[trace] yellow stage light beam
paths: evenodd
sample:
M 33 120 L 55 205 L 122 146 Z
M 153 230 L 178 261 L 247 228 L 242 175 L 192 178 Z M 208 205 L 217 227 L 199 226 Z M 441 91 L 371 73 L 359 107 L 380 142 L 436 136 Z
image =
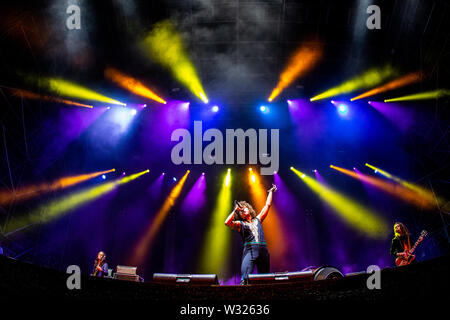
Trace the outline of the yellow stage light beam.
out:
M 353 200 L 339 193 L 328 186 L 323 184 L 301 172 L 296 169 L 291 167 L 291 170 L 312 190 L 333 209 L 344 222 L 361 233 L 376 239 L 383 239 L 389 234 L 390 228 L 383 218 L 378 214 L 364 207 Z
M 120 178 L 110 182 L 103 183 L 97 186 L 91 187 L 84 189 L 50 202 L 41 206 L 27 214 L 17 218 L 11 219 L 6 226 L 6 232 L 10 232 L 32 224 L 40 223 L 44 223 L 49 221 L 80 206 L 92 201 L 113 190 L 117 187 L 129 182 L 149 172 L 149 169 L 126 177 Z
M 55 191 L 62 189 L 81 183 L 85 181 L 99 176 L 105 174 L 116 171 L 113 169 L 108 170 L 86 174 L 64 177 L 56 180 L 50 183 L 44 183 L 23 187 L 17 188 L 13 191 L 0 191 L 0 204 L 3 205 L 11 201 L 22 201 L 47 193 Z
M 64 104 L 76 106 L 88 108 L 93 108 L 93 106 L 72 101 L 55 97 L 50 96 L 41 94 L 39 94 L 25 90 L 19 89 L 10 89 L 13 93 L 15 96 L 19 96 L 26 99 L 41 100 L 49 101 L 57 103 L 62 103 Z
M 196 70 L 188 55 L 184 46 L 182 38 L 170 21 L 166 20 L 156 24 L 152 31 L 146 36 L 142 43 L 143 49 L 156 61 L 170 70 L 172 74 L 177 80 L 188 88 L 191 92 L 205 103 L 209 102 L 202 85 Z
M 160 229 L 168 214 L 172 208 L 175 204 L 178 197 L 191 170 L 187 170 L 183 177 L 179 180 L 175 187 L 173 188 L 161 207 L 155 216 L 150 222 L 143 236 L 138 243 L 130 258 L 128 260 L 130 264 L 135 265 L 141 265 L 144 261 L 145 257 L 149 255 L 153 241 Z
M 366 163 L 365 165 L 389 179 L 393 180 L 402 186 L 416 192 L 415 196 L 423 201 L 427 207 L 431 207 L 430 208 L 443 203 L 443 199 L 437 197 L 430 191 L 423 187 L 419 185 L 405 180 L 391 174 L 381 169 Z
M 351 170 L 346 169 L 330 165 L 330 167 L 347 175 L 353 178 L 361 181 L 371 185 L 375 187 L 400 199 L 410 203 L 416 206 L 427 209 L 434 207 L 433 199 L 426 198 L 416 192 L 405 187 L 401 185 L 388 182 L 381 179 L 369 176 L 362 173 L 357 173 Z
M 440 89 L 438 90 L 437 90 L 413 94 L 405 96 L 394 98 L 384 100 L 384 102 L 391 102 L 404 101 L 425 100 L 436 99 L 447 96 L 450 96 L 450 90 L 444 89 Z
M 316 42 L 311 44 L 303 45 L 299 48 L 289 60 L 284 70 L 281 74 L 277 86 L 273 90 L 268 99 L 269 102 L 271 102 L 289 85 L 296 79 L 303 76 L 313 68 L 320 60 L 322 56 L 323 46 L 321 43 Z
M 160 97 L 141 82 L 137 80 L 132 77 L 127 75 L 116 69 L 112 68 L 107 68 L 104 73 L 106 77 L 120 86 L 130 91 L 135 94 L 158 102 L 166 105 L 166 101 Z
M 111 104 L 115 104 L 125 106 L 126 104 L 116 100 L 108 97 L 89 89 L 69 81 L 57 78 L 44 78 L 38 81 L 41 88 L 47 89 L 58 95 L 63 96 L 80 99 L 95 101 Z
M 217 197 L 216 203 L 210 219 L 210 224 L 206 234 L 205 242 L 201 252 L 199 271 L 203 273 L 214 273 L 222 276 L 227 274 L 229 266 L 226 262 L 230 253 L 231 234 L 232 234 L 228 228 L 223 225 L 226 218 L 231 212 L 233 210 L 231 186 L 231 171 L 229 168 L 223 180 L 221 188 Z
M 350 99 L 353 101 L 364 98 L 399 88 L 412 84 L 419 82 L 423 77 L 422 72 L 414 72 L 401 77 L 381 86 L 368 91 Z
M 287 249 L 286 245 L 287 243 L 285 235 L 286 230 L 283 226 L 283 224 L 279 214 L 273 204 L 272 205 L 268 214 L 262 225 L 263 225 L 264 234 L 266 238 L 267 245 L 274 265 L 285 265 L 286 259 Z M 253 205 L 257 215 L 265 205 L 268 194 L 267 191 L 262 184 L 259 175 L 251 171 L 249 174 L 249 179 L 248 181 Z
M 314 97 L 309 100 L 311 101 L 315 101 L 332 97 L 353 92 L 353 91 L 361 89 L 369 88 L 379 84 L 396 73 L 391 66 L 386 66 L 380 69 L 377 68 L 371 69 L 360 75 L 349 80 Z

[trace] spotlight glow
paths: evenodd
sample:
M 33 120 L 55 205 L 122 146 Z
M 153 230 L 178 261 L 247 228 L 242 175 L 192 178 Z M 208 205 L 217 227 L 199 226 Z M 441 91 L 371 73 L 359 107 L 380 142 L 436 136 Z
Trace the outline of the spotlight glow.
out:
M 108 173 L 116 171 L 112 168 L 111 170 L 107 170 L 88 174 L 84 174 L 73 176 L 64 177 L 56 180 L 50 183 L 44 183 L 23 187 L 16 188 L 14 192 L 10 191 L 0 191 L 0 204 L 5 204 L 11 201 L 21 201 L 45 194 L 51 192 L 60 190 L 83 182 Z
M 441 89 L 439 90 L 431 91 L 414 94 L 409 95 L 395 98 L 387 99 L 383 101 L 385 102 L 408 101 L 421 100 L 425 100 L 436 99 L 447 96 L 450 96 L 450 90 Z
M 142 43 L 143 49 L 156 61 L 170 70 L 172 74 L 179 82 L 183 84 L 195 95 L 205 103 L 208 103 L 208 99 L 205 93 L 196 70 L 187 53 L 181 36 L 174 26 L 169 20 L 165 20 L 156 24 L 151 32 L 147 35 Z
M 200 264 L 199 269 L 201 273 L 214 273 L 222 276 L 228 272 L 228 265 L 226 262 L 230 253 L 231 232 L 224 225 L 224 221 L 232 209 L 231 176 L 230 170 L 229 168 L 223 180 L 222 185 L 217 197 L 215 206 L 212 213 L 210 222 L 201 253 Z
M 380 215 L 366 208 L 349 198 L 343 195 L 324 184 L 316 180 L 293 168 L 291 170 L 298 176 L 302 178 L 302 181 L 334 210 L 343 221 L 360 232 L 370 237 L 384 239 L 388 234 L 390 229 L 388 225 Z
M 143 262 L 146 256 L 148 256 L 154 239 L 159 231 L 169 212 L 175 204 L 178 197 L 189 174 L 189 169 L 185 174 L 171 191 L 169 195 L 166 199 L 154 218 L 149 224 L 145 233 L 139 242 L 131 256 L 128 260 L 131 265 L 142 265 Z
M 374 170 L 375 173 L 379 173 L 383 176 L 396 182 L 400 185 L 395 189 L 400 189 L 399 187 L 401 186 L 407 189 L 402 193 L 406 199 L 419 206 L 422 206 L 428 209 L 436 206 L 437 205 L 446 202 L 442 199 L 434 196 L 432 192 L 423 187 L 419 185 L 405 180 L 391 174 L 383 170 L 371 165 L 367 163 L 365 165 L 370 168 Z M 412 195 L 408 190 L 413 191 Z
M 322 44 L 317 42 L 301 46 L 288 61 L 287 65 L 284 70 L 281 74 L 277 86 L 273 90 L 268 99 L 269 102 L 273 101 L 280 93 L 296 79 L 303 76 L 313 68 L 320 60 L 322 56 L 323 46 Z
M 287 237 L 286 229 L 274 204 L 272 204 L 269 213 L 264 221 L 263 226 L 268 248 L 273 262 L 275 264 L 284 265 L 284 264 L 288 258 L 287 243 L 286 239 Z M 248 181 L 252 204 L 256 212 L 263 209 L 266 203 L 266 199 L 268 194 L 266 189 L 261 181 L 261 176 L 255 172 L 249 172 Z
M 219 111 L 219 107 L 217 106 L 213 106 L 211 110 L 214 112 L 218 112 Z
M 338 109 L 339 113 L 344 114 L 346 114 L 348 111 L 348 107 L 344 104 L 340 104 L 338 107 Z
M 45 223 L 61 215 L 82 205 L 92 201 L 122 185 L 134 180 L 148 172 L 149 171 L 144 171 L 129 176 L 120 178 L 110 182 L 101 183 L 100 185 L 88 188 L 82 190 L 68 195 L 43 205 L 32 211 L 29 214 L 10 220 L 6 227 L 6 232 L 10 232 L 29 225 L 39 223 Z
M 78 106 L 88 108 L 93 108 L 93 106 L 63 99 L 46 95 L 39 94 L 24 90 L 18 89 L 10 89 L 15 96 L 18 96 L 26 99 L 41 100 L 49 101 L 57 103 L 62 103 L 68 105 Z
M 411 73 L 402 77 L 401 77 L 379 87 L 372 89 L 353 98 L 350 100 L 353 101 L 371 96 L 381 93 L 396 89 L 402 87 L 415 83 L 419 82 L 423 76 L 422 72 L 414 72 L 416 73 Z M 370 105 L 370 100 L 369 103 Z
M 160 97 L 138 80 L 137 80 L 130 76 L 126 75 L 118 70 L 111 68 L 107 68 L 105 71 L 105 76 L 120 86 L 132 92 L 133 93 L 158 102 L 161 103 L 166 104 L 166 101 Z M 143 106 L 146 107 L 146 104 Z
M 386 79 L 390 77 L 395 73 L 393 69 L 389 66 L 385 66 L 384 68 L 380 69 L 372 69 L 339 85 L 311 98 L 310 101 L 315 101 L 332 97 L 339 95 L 346 94 L 360 89 L 372 87 L 379 84 Z
M 115 104 L 119 105 L 126 106 L 126 104 L 103 95 L 84 87 L 66 80 L 55 78 L 44 78 L 39 81 L 40 87 L 47 89 L 59 95 L 69 97 L 82 99 L 102 102 L 110 104 Z

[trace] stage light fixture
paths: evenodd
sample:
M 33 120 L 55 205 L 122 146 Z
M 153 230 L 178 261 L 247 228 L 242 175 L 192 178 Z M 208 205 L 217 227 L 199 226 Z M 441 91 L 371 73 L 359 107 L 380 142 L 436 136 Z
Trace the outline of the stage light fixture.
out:
M 213 111 L 211 112 L 218 112 L 219 111 L 219 107 L 217 106 L 213 106 L 211 110 Z
M 338 106 L 338 110 L 341 115 L 342 113 L 342 115 L 347 113 L 348 112 L 348 108 L 347 105 L 343 104 L 341 104 Z

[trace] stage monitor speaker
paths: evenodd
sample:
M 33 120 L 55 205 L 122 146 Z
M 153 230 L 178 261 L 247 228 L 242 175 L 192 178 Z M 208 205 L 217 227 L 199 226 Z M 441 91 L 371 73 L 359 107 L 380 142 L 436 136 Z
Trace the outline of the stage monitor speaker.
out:
M 116 268 L 116 272 L 122 274 L 136 275 L 136 273 L 137 267 L 128 266 L 124 266 L 118 265 Z
M 125 273 L 115 273 L 113 278 L 117 280 L 121 280 L 128 281 L 138 282 L 140 281 L 140 277 L 137 275 L 133 275 Z
M 296 272 L 273 273 L 261 274 L 249 274 L 248 284 L 264 284 L 281 283 L 283 282 L 288 283 L 299 282 L 312 281 L 314 276 L 314 271 L 298 271 Z
M 172 274 L 158 273 L 154 273 L 153 276 L 153 283 L 176 284 L 180 284 L 201 285 L 219 285 L 217 274 Z
M 336 268 L 331 266 L 323 266 L 315 270 L 314 275 L 314 280 L 322 280 L 331 279 L 342 278 L 343 274 Z
M 361 275 L 366 274 L 366 271 L 361 271 L 357 272 L 354 272 L 345 274 L 345 277 L 349 277 Z

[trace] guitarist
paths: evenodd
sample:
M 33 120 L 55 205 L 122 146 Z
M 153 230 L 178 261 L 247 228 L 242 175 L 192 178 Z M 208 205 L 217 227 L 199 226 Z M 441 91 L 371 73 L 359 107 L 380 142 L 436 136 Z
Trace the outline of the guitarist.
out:
M 408 259 L 408 253 L 411 249 L 410 234 L 408 230 L 404 224 L 400 222 L 396 222 L 394 225 L 394 233 L 395 237 L 392 240 L 390 249 L 390 253 L 395 259 L 400 258 Z M 416 263 L 415 259 L 410 263 Z
M 104 252 L 102 251 L 100 251 L 97 256 L 97 257 L 94 262 L 94 267 L 93 272 L 91 275 L 91 276 L 98 277 L 103 277 L 106 275 L 108 275 L 108 265 L 106 261 L 106 256 Z

